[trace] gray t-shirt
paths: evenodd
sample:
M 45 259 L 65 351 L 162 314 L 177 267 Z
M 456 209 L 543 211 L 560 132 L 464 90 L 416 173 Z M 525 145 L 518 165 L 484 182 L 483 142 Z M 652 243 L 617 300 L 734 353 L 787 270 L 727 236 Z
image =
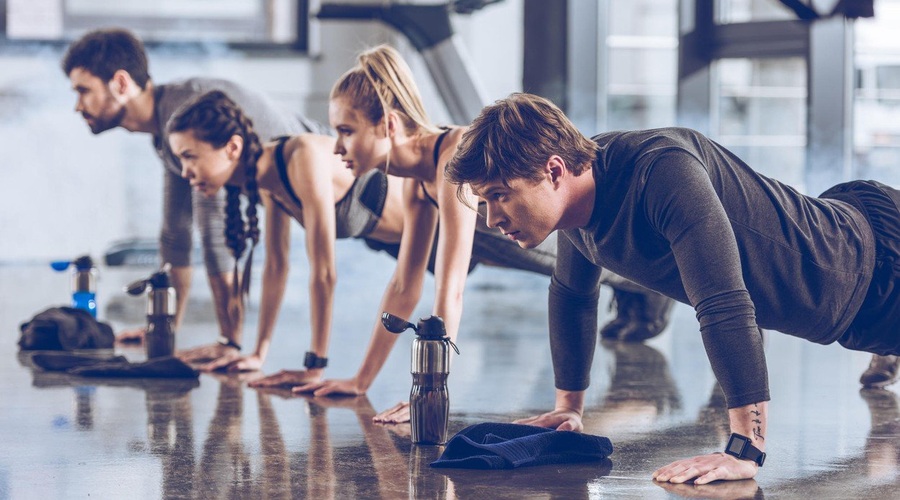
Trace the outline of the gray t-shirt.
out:
M 159 85 L 155 90 L 155 110 L 157 122 L 163 134 L 170 119 L 184 103 L 209 91 L 219 90 L 227 94 L 253 122 L 254 129 L 262 142 L 284 135 L 293 135 L 306 132 L 322 133 L 321 127 L 301 117 L 280 111 L 278 107 L 264 95 L 254 92 L 227 80 L 204 78 L 192 78 L 186 80 Z M 153 139 L 155 148 L 167 169 L 177 175 L 181 174 L 180 163 L 173 154 L 167 141 L 157 134 Z
M 875 263 L 874 238 L 869 224 L 858 210 L 842 201 L 804 196 L 792 188 L 761 175 L 724 148 L 693 130 L 676 128 L 606 133 L 593 138 L 600 148 L 592 173 L 596 182 L 596 200 L 590 220 L 585 227 L 562 231 L 558 241 L 558 257 L 550 294 L 551 345 L 558 389 L 583 390 L 589 382 L 588 376 L 596 333 L 596 291 L 600 267 L 695 307 L 705 347 L 713 369 L 731 408 L 769 399 L 767 373 L 759 327 L 776 330 L 823 344 L 834 342 L 848 328 L 865 297 Z

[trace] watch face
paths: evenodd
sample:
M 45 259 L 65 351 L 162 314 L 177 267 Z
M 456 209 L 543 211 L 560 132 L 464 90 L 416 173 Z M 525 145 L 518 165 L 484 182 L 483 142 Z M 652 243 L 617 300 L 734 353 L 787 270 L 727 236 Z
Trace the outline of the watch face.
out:
M 741 454 L 744 449 L 746 442 L 745 440 L 737 436 L 733 436 L 729 441 L 727 449 L 728 452 L 738 456 Z

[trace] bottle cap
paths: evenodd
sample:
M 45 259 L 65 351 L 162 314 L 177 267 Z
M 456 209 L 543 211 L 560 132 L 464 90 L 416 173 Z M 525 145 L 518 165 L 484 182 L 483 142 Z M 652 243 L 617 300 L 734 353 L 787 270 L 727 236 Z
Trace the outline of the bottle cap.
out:
M 171 287 L 171 281 L 168 273 L 164 270 L 155 273 L 148 279 L 150 286 L 154 289 L 167 288 Z
M 447 336 L 445 326 L 443 319 L 437 316 L 429 316 L 429 317 L 421 319 L 417 325 L 416 332 L 420 337 L 432 339 L 439 339 Z
M 94 267 L 94 263 L 89 255 L 86 255 L 79 257 L 73 261 L 73 263 L 78 271 L 82 271 L 89 270 Z

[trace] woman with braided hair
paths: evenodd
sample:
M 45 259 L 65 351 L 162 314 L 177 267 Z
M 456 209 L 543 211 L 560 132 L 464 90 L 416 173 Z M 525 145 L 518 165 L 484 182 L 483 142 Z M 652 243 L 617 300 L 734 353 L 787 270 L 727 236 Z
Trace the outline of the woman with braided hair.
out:
M 266 249 L 256 350 L 245 357 L 236 350 L 203 367 L 208 370 L 225 369 L 233 371 L 259 370 L 270 347 L 274 327 L 286 285 L 290 238 L 290 219 L 295 218 L 306 230 L 306 248 L 310 262 L 311 348 L 305 359 L 306 370 L 285 371 L 258 382 L 289 386 L 319 379 L 325 366 L 331 324 L 333 296 L 336 278 L 334 248 L 336 238 L 353 237 L 371 239 L 383 246 L 397 245 L 402 229 L 398 182 L 379 174 L 355 179 L 334 154 L 334 139 L 324 135 L 304 134 L 279 138 L 264 146 L 254 131 L 252 122 L 225 93 L 213 90 L 185 104 L 170 120 L 168 127 L 170 145 L 182 164 L 182 175 L 190 181 L 193 188 L 210 197 L 224 187 L 227 191 L 226 228 L 227 243 L 237 260 L 249 249 L 240 285 L 243 292 L 234 294 L 241 300 L 248 290 L 253 249 L 259 240 L 257 205 L 262 203 L 266 210 L 265 245 Z M 246 208 L 242 215 L 240 196 L 242 192 L 247 196 Z

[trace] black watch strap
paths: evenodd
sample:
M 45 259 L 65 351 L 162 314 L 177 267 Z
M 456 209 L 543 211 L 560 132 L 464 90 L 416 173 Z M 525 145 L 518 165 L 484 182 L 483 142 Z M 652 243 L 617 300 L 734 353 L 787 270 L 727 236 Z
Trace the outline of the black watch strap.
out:
M 217 343 L 223 346 L 228 347 L 232 347 L 241 352 L 242 346 L 233 340 L 228 338 L 224 336 L 222 336 L 217 339 Z
M 759 467 L 763 466 L 766 457 L 766 453 L 760 450 L 753 445 L 750 439 L 740 434 L 732 433 L 725 449 L 725 453 L 734 456 L 739 459 L 754 461 Z
M 320 357 L 312 352 L 305 352 L 304 367 L 307 369 L 315 369 L 324 368 L 327 366 L 328 358 L 324 357 Z

